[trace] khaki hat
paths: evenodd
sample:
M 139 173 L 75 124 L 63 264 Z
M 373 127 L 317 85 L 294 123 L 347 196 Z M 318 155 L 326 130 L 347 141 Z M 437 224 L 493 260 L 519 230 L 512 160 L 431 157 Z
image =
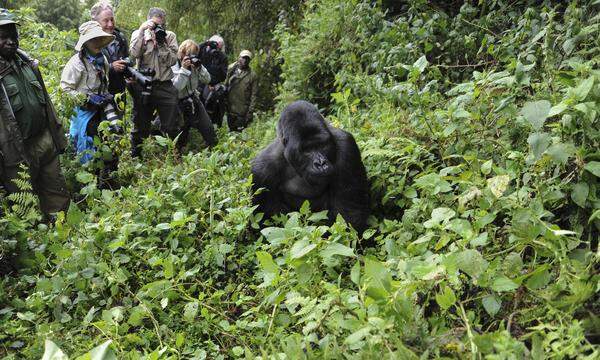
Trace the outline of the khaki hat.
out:
M 2 8 L 0 8 L 0 26 L 11 24 L 18 24 L 15 20 L 15 16 L 6 9 Z
M 247 57 L 251 59 L 252 59 L 252 53 L 248 50 L 242 50 L 240 53 L 239 57 Z
M 103 47 L 109 44 L 114 40 L 115 36 L 107 33 L 103 31 L 100 24 L 96 21 L 89 21 L 82 24 L 79 28 L 79 32 L 80 36 L 75 48 L 76 51 L 81 51 L 85 43 L 90 40 L 97 38 L 104 38 L 104 42 Z

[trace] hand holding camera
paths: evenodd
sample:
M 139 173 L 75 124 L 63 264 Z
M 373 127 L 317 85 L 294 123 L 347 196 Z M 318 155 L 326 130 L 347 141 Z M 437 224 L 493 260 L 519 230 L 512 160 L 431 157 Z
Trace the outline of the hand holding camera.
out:
M 182 63 L 182 67 L 188 70 L 191 70 L 192 64 L 192 62 L 190 56 L 185 56 L 183 59 Z
M 94 106 L 101 107 L 109 103 L 113 100 L 113 95 L 109 94 L 92 94 L 88 96 L 87 103 Z
M 184 56 L 182 63 L 182 67 L 190 71 L 192 67 L 197 68 L 201 66 L 201 61 L 198 55 L 192 55 L 188 56 Z
M 148 29 L 153 30 L 156 25 L 152 20 L 148 20 L 140 25 L 139 31 L 142 32 Z

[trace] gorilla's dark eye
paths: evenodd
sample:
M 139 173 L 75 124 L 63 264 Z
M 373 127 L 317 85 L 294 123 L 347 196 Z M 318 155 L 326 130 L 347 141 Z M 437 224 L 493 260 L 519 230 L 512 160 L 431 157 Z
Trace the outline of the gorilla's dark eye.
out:
M 282 140 L 283 145 L 286 146 L 288 142 L 288 138 L 286 137 L 285 136 Z

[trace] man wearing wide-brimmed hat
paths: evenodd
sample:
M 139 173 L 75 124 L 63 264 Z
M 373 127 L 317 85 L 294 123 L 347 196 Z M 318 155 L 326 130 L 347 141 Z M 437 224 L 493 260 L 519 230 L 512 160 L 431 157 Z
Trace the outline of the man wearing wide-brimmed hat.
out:
M 252 53 L 248 50 L 241 51 L 237 62 L 230 65 L 226 82 L 228 89 L 228 107 L 227 120 L 230 131 L 240 131 L 246 127 L 252 121 L 257 95 L 257 81 L 255 73 L 253 73 L 249 65 L 252 58 Z
M 58 156 L 66 146 L 66 139 L 37 66 L 37 62 L 19 49 L 18 33 L 14 16 L 5 9 L 0 9 L 0 185 L 9 193 L 24 191 L 13 180 L 20 178 L 20 165 L 24 164 L 28 166 L 32 188 L 39 198 L 41 209 L 48 219 L 50 214 L 67 209 L 70 199 L 61 170 Z

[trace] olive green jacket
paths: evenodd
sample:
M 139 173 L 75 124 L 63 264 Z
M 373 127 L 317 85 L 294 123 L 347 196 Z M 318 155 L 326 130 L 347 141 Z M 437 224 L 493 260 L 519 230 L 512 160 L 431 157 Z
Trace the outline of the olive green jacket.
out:
M 13 69 L 4 59 L 0 58 L 0 176 L 2 172 L 2 167 L 16 166 L 20 163 L 28 163 L 31 161 L 27 157 L 21 132 L 12 109 L 10 101 L 6 89 L 2 80 Z M 62 152 L 67 147 L 67 141 L 60 122 L 57 116 L 37 65 L 37 62 L 28 56 L 25 52 L 18 50 L 17 56 L 30 65 L 43 91 L 46 105 L 46 112 L 48 123 L 48 128 L 56 146 L 58 152 Z
M 255 109 L 255 105 L 258 91 L 256 74 L 249 69 L 238 74 L 237 71 L 238 66 L 237 62 L 229 66 L 226 84 L 228 88 L 228 109 L 230 114 L 241 117 L 251 116 Z

